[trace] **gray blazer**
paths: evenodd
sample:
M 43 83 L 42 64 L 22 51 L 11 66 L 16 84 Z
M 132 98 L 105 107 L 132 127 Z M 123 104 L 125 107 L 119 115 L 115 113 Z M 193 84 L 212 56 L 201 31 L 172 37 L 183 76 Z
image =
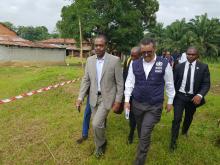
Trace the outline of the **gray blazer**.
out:
M 120 63 L 120 59 L 117 57 L 107 53 L 105 53 L 105 57 L 102 71 L 100 84 L 101 88 L 101 92 L 104 103 L 105 108 L 110 110 L 114 102 L 121 102 L 122 100 L 124 85 L 123 79 L 122 70 Z M 97 98 L 98 94 L 97 85 L 96 64 L 97 55 L 96 55 L 89 57 L 87 60 L 85 69 L 85 73 L 82 79 L 79 96 L 78 99 L 83 99 L 87 93 L 88 89 L 89 90 L 90 102 L 91 107 L 95 107 L 97 103 Z

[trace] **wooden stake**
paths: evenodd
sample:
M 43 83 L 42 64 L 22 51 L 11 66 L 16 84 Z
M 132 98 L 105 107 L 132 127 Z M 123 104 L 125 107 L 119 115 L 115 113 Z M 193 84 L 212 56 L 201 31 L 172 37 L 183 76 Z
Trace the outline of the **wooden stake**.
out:
M 82 68 L 84 67 L 83 62 L 83 51 L 82 38 L 82 34 L 81 23 L 80 16 L 79 19 L 79 25 L 80 39 L 80 56 L 81 60 Z

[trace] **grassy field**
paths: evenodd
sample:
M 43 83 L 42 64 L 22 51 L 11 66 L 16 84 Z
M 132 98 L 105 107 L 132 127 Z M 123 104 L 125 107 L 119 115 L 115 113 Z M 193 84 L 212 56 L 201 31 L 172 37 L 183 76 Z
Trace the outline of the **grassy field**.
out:
M 76 165 L 80 164 L 97 165 L 123 165 L 132 164 L 135 156 L 137 143 L 137 134 L 136 132 L 134 144 L 130 145 L 125 144 L 129 128 L 128 123 L 124 118 L 124 115 L 118 115 L 111 113 L 108 118 L 107 130 L 108 144 L 106 153 L 104 157 L 98 160 L 93 156 L 94 145 L 91 129 L 89 140 L 81 145 L 76 144 L 76 140 L 81 136 L 81 132 L 83 113 L 78 113 L 73 104 L 77 98 L 80 83 L 77 82 L 29 97 L 6 104 L 0 105 L 0 164 L 14 164 L 19 165 L 30 164 L 69 164 Z M 163 113 L 160 123 L 155 127 L 152 137 L 152 142 L 148 156 L 147 164 L 152 165 L 220 165 L 220 127 L 217 126 L 217 121 L 220 117 L 220 64 L 210 64 L 212 87 L 207 97 L 207 104 L 199 109 L 196 113 L 191 127 L 189 137 L 186 139 L 180 135 L 178 148 L 174 153 L 170 153 L 168 149 L 170 137 L 170 130 L 173 113 Z M 0 67 L 0 99 L 10 98 L 19 94 L 60 82 L 83 76 L 83 71 L 78 60 L 69 60 L 70 66 L 32 67 Z

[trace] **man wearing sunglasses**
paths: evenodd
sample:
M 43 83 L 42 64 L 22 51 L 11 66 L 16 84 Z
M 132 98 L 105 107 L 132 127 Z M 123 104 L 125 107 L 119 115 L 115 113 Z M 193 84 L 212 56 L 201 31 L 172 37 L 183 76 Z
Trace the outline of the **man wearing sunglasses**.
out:
M 187 134 L 197 107 L 203 105 L 205 102 L 204 97 L 209 90 L 210 86 L 210 74 L 209 69 L 207 64 L 201 63 L 198 59 L 199 55 L 198 54 L 198 50 L 194 47 L 189 47 L 186 53 L 187 57 L 187 61 L 183 63 L 177 65 L 174 70 L 174 82 L 176 94 L 173 105 L 174 105 L 174 119 L 172 122 L 170 150 L 173 151 L 177 148 L 176 142 L 179 134 L 179 130 L 184 110 L 185 110 L 185 116 L 182 128 L 182 135 L 188 136 Z
M 154 40 L 145 38 L 140 43 L 142 58 L 141 58 L 132 62 L 130 65 L 125 85 L 125 102 L 124 109 L 130 109 L 130 97 L 132 94 L 132 106 L 131 108 L 135 116 L 137 126 L 139 141 L 135 163 L 137 165 L 144 165 L 149 148 L 151 139 L 151 134 L 154 127 L 160 120 L 163 107 L 164 95 L 164 86 L 165 86 L 168 99 L 166 108 L 168 113 L 172 109 L 172 105 L 175 94 L 173 79 L 173 72 L 171 67 L 166 59 L 155 55 L 156 48 L 156 44 Z

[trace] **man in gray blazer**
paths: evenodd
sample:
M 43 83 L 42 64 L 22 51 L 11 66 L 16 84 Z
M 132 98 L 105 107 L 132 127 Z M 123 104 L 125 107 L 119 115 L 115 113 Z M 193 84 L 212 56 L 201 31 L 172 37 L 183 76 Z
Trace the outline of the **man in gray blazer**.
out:
M 80 108 L 83 99 L 89 90 L 90 101 L 90 105 L 92 110 L 92 116 L 93 120 L 92 123 L 96 148 L 95 153 L 94 153 L 96 157 L 100 157 L 104 154 L 107 142 L 105 135 L 105 121 L 109 112 L 111 108 L 115 111 L 119 109 L 123 94 L 124 85 L 122 73 L 122 69 L 120 64 L 120 60 L 118 57 L 111 55 L 106 52 L 106 39 L 104 35 L 99 35 L 94 39 L 94 44 L 96 55 L 92 56 L 87 59 L 84 76 L 82 79 L 81 86 L 78 99 L 76 102 L 76 107 Z

